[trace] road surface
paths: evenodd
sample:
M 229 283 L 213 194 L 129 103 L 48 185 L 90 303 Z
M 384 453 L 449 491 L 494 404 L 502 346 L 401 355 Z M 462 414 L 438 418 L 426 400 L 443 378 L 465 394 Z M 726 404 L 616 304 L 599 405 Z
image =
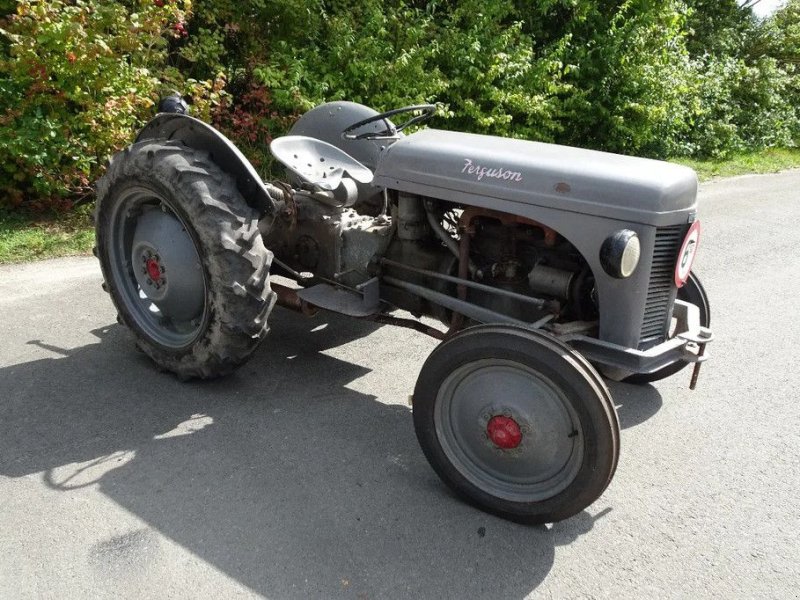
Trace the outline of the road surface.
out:
M 94 258 L 65 259 L 0 268 L 0 594 L 9 598 L 195 598 L 200 597 L 513 599 L 530 597 L 665 598 L 797 598 L 800 587 L 800 373 L 800 319 L 800 171 L 719 181 L 703 186 L 700 213 L 704 231 L 696 269 L 710 293 L 715 341 L 695 392 L 688 391 L 688 371 L 654 386 L 611 385 L 623 427 L 621 463 L 611 487 L 587 511 L 551 527 L 523 527 L 485 514 L 455 499 L 430 469 L 417 445 L 407 402 L 419 368 L 435 342 L 417 333 L 321 315 L 310 320 L 276 309 L 271 332 L 252 360 L 234 376 L 217 382 L 184 384 L 154 369 L 118 324 Z

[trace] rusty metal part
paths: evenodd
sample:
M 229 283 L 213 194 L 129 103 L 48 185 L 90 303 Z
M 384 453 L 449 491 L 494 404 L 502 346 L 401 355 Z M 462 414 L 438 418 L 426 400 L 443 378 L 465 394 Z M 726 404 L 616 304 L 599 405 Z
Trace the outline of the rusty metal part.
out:
M 691 331 L 680 333 L 675 337 L 698 345 L 698 350 L 693 359 L 689 354 L 690 359 L 694 364 L 690 385 L 690 390 L 695 390 L 701 365 L 706 359 L 704 356 L 706 347 L 714 338 L 712 333 L 707 327 L 700 327 L 698 332 Z M 676 300 L 676 308 L 679 307 L 680 302 Z M 681 319 L 679 315 L 678 320 L 680 325 Z
M 700 343 L 697 355 L 698 361 L 694 365 L 691 378 L 689 389 L 693 391 L 696 387 L 697 382 L 699 375 L 700 369 L 703 363 L 700 359 L 704 356 L 705 350 L 707 343 Z
M 515 300 L 531 304 L 541 309 L 547 310 L 555 314 L 559 313 L 561 306 L 559 302 L 555 300 L 547 300 L 489 285 L 420 268 L 411 266 L 400 262 L 385 258 L 381 258 L 380 264 L 403 270 L 425 276 L 431 278 L 449 282 L 469 288 L 514 299 Z
M 402 289 L 445 308 L 462 313 L 466 317 L 482 323 L 506 323 L 531 329 L 538 327 L 537 323 L 543 324 L 541 319 L 534 323 L 523 321 L 484 307 L 480 305 L 471 303 L 414 283 L 388 276 L 384 276 L 382 281 L 388 285 Z M 551 315 L 547 315 L 547 319 L 551 319 Z M 473 285 L 473 282 L 468 282 Z
M 699 374 L 700 369 L 702 365 L 702 362 L 696 362 L 694 365 L 689 388 L 691 390 L 695 390 Z M 706 344 L 701 344 L 697 353 L 698 358 L 702 357 L 704 354 Z
M 469 206 L 464 209 L 459 219 L 460 242 L 459 247 L 459 278 L 464 281 L 468 280 L 470 272 L 469 251 L 471 237 L 475 234 L 474 219 L 484 217 L 500 221 L 504 225 L 526 224 L 539 228 L 543 233 L 546 246 L 551 247 L 555 245 L 557 237 L 556 231 L 542 224 L 525 217 L 474 206 Z M 450 337 L 463 328 L 464 314 L 454 311 L 446 337 Z M 457 288 L 457 293 L 459 300 L 465 301 L 467 296 L 467 286 L 459 284 Z
M 460 228 L 459 259 L 459 267 L 458 278 L 463 281 L 467 281 L 469 277 L 469 253 L 471 236 L 474 234 L 474 228 L 471 224 Z M 459 331 L 463 327 L 464 321 L 464 315 L 454 311 L 452 315 L 450 326 L 445 337 L 450 337 Z M 457 287 L 457 296 L 460 300 L 465 301 L 467 297 L 467 286 L 460 282 Z
M 277 193 L 282 194 L 283 206 L 283 210 L 280 215 L 289 223 L 289 227 L 292 228 L 296 227 L 298 210 L 296 201 L 294 195 L 294 191 L 291 186 L 287 183 L 279 181 L 274 181 L 271 184 Z
M 566 300 L 570 298 L 570 290 L 575 276 L 574 272 L 555 268 L 537 262 L 528 274 L 528 280 L 530 289 L 541 294 L 552 296 Z
M 554 246 L 557 240 L 558 233 L 554 230 L 536 221 L 517 215 L 474 206 L 469 206 L 463 210 L 459 220 L 459 228 L 469 228 L 475 218 L 482 217 L 490 218 L 498 221 L 505 225 L 515 225 L 519 224 L 528 225 L 541 229 L 544 235 L 544 241 L 546 246 L 550 247 Z
M 446 333 L 425 324 L 420 321 L 396 317 L 386 314 L 380 313 L 363 318 L 366 320 L 411 329 L 425 334 L 439 340 L 445 339 Z
M 428 199 L 424 201 L 424 205 L 430 227 L 439 238 L 457 259 L 460 257 L 459 242 L 450 235 L 442 226 L 434 210 L 434 201 Z M 468 258 L 468 269 L 470 274 L 474 276 L 477 269 L 476 265 Z
M 314 316 L 318 311 L 316 307 L 302 300 L 297 294 L 297 290 L 277 283 L 272 283 L 271 288 L 277 295 L 276 303 L 283 307 L 303 314 L 307 316 Z
M 458 312 L 453 311 L 451 320 L 450 325 L 447 332 L 444 334 L 444 338 L 446 339 L 452 336 L 462 329 L 464 325 L 464 315 Z

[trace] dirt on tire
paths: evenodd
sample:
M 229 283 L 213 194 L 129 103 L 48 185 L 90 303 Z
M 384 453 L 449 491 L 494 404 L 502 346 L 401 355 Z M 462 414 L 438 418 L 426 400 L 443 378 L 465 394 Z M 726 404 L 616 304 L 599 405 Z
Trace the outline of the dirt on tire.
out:
M 273 254 L 264 246 L 258 226 L 258 214 L 242 197 L 233 178 L 221 170 L 206 153 L 195 150 L 179 142 L 160 140 L 147 140 L 132 145 L 112 158 L 106 174 L 98 181 L 96 217 L 97 255 L 101 264 L 106 289 L 110 294 L 118 311 L 120 321 L 134 333 L 138 347 L 162 369 L 173 372 L 182 379 L 197 378 L 208 379 L 228 374 L 248 359 L 268 330 L 267 320 L 276 299 L 268 281 Z M 199 332 L 191 342 L 180 348 L 166 346 L 155 339 L 141 326 L 120 290 L 120 283 L 131 274 L 121 271 L 109 257 L 109 248 L 119 242 L 116 223 L 125 218 L 124 191 L 131 186 L 145 188 L 168 207 L 183 224 L 193 241 L 200 257 L 205 283 L 205 307 Z

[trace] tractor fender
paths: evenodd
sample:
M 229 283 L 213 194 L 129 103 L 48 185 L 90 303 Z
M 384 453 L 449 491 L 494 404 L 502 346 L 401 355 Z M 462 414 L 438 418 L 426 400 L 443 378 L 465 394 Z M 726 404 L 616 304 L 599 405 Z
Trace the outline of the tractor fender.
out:
M 227 137 L 213 127 L 191 116 L 175 113 L 160 113 L 149 122 L 138 134 L 136 142 L 152 139 L 177 140 L 196 150 L 208 152 L 212 160 L 225 172 L 234 178 L 238 189 L 247 203 L 263 216 L 273 214 L 276 209 L 275 203 L 259 175 L 250 162 Z

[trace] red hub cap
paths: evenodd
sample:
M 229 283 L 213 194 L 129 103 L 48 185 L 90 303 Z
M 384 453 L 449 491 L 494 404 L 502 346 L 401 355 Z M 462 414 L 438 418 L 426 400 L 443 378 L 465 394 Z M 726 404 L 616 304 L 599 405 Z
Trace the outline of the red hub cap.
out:
M 489 439 L 498 447 L 502 449 L 512 449 L 517 447 L 521 443 L 522 435 L 520 428 L 516 421 L 509 417 L 497 415 L 491 418 L 487 425 L 487 434 Z
M 148 275 L 154 282 L 159 282 L 161 275 L 161 268 L 158 262 L 155 258 L 151 258 L 146 261 L 146 267 Z

